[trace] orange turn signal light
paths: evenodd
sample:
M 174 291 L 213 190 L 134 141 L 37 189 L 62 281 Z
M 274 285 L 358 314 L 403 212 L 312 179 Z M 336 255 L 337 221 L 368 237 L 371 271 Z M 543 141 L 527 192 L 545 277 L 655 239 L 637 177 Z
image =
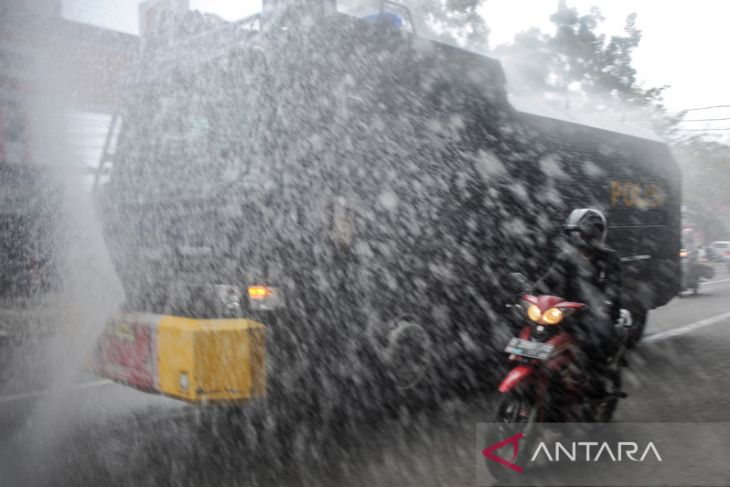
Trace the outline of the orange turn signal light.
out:
M 255 300 L 262 300 L 267 298 L 272 295 L 273 292 L 271 288 L 267 286 L 258 285 L 254 286 L 248 286 L 248 295 L 250 299 Z

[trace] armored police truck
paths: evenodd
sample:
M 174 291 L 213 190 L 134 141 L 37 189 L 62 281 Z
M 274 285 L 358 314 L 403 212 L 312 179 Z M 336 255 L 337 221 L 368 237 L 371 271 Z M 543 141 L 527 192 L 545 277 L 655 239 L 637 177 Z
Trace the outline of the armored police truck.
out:
M 517 111 L 508 101 L 505 76 L 498 60 L 417 36 L 406 14 L 380 12 L 362 19 L 337 12 L 329 2 L 299 2 L 310 8 L 274 8 L 237 23 L 222 23 L 186 39 L 178 31 L 149 43 L 129 81 L 116 154 L 102 193 L 106 238 L 126 292 L 125 310 L 100 346 L 100 361 L 150 369 L 140 375 L 102 364 L 103 374 L 138 387 L 190 400 L 240 399 L 267 393 L 272 398 L 337 407 L 348 397 L 371 404 L 383 398 L 466 389 L 491 378 L 505 340 L 503 308 L 514 296 L 505 288 L 506 277 L 517 270 L 537 278 L 551 262 L 560 244 L 560 224 L 573 208 L 592 207 L 607 212 L 610 245 L 620 253 L 623 262 L 624 306 L 643 324 L 649 310 L 667 303 L 679 290 L 680 210 L 680 173 L 666 145 L 656 141 Z M 188 335 L 226 328 L 228 340 L 257 335 L 242 355 L 250 379 L 233 388 L 222 379 L 235 361 L 215 358 L 234 352 L 217 348 L 213 337 L 189 346 Z M 114 339 L 144 342 L 142 348 L 119 348 Z M 169 351 L 170 342 L 186 351 Z

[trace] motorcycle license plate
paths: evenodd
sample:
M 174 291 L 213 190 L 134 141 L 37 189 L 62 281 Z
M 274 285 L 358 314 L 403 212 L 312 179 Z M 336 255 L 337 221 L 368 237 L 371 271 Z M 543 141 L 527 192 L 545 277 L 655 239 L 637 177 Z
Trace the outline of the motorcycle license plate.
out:
M 554 345 L 516 338 L 512 338 L 506 347 L 505 352 L 516 355 L 539 359 L 540 360 L 545 360 L 555 348 Z

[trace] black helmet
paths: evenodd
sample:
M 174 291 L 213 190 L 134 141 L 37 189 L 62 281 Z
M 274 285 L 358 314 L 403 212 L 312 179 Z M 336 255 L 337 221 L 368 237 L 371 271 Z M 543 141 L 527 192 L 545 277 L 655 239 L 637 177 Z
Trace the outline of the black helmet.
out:
M 603 246 L 605 242 L 607 231 L 607 221 L 603 213 L 597 210 L 588 208 L 573 210 L 567 219 L 563 226 L 564 232 L 569 235 L 573 236 L 577 233 L 582 244 L 597 247 Z

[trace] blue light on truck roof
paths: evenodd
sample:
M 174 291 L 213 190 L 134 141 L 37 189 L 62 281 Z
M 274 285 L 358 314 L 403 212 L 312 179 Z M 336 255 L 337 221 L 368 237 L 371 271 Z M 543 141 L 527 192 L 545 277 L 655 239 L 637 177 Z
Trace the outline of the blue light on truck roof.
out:
M 400 16 L 396 14 L 389 12 L 380 12 L 368 15 L 362 18 L 363 20 L 374 23 L 382 23 L 394 27 L 398 28 L 402 28 L 404 24 L 404 19 Z

